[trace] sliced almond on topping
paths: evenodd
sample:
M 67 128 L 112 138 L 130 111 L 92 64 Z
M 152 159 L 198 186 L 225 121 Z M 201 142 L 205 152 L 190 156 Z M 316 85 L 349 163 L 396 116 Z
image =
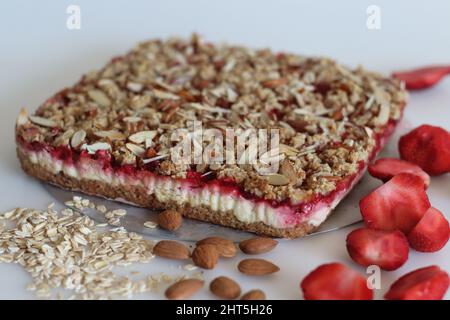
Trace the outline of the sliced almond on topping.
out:
M 28 114 L 27 110 L 25 108 L 21 108 L 16 122 L 17 126 L 20 126 L 24 125 L 29 122 Z
M 143 118 L 132 116 L 128 117 L 124 117 L 123 120 L 123 121 L 131 123 L 135 123 L 141 121 L 142 119 Z
M 231 102 L 235 102 L 238 96 L 238 95 L 233 89 L 229 88 L 227 88 L 227 96 L 229 101 Z
M 145 140 L 145 144 L 144 144 L 146 149 L 148 149 L 152 147 L 153 143 L 152 139 L 148 139 L 150 138 L 146 139 Z M 152 153 L 150 152 L 152 151 L 147 151 L 147 155 L 149 152 Z M 149 156 L 151 157 L 155 156 L 153 155 Z
M 295 185 L 300 185 L 303 181 L 304 177 L 304 173 L 300 168 L 300 171 L 295 169 L 294 165 L 288 160 L 285 160 L 281 162 L 280 170 L 281 174 L 288 178 L 290 182 L 291 183 Z
M 188 259 L 190 254 L 188 247 L 181 243 L 176 241 L 168 240 L 161 240 L 155 245 L 153 249 L 153 253 L 157 256 L 166 258 L 170 259 L 174 259 L 181 260 Z
M 168 299 L 173 300 L 184 300 L 189 298 L 197 292 L 202 288 L 204 284 L 204 280 L 194 279 L 184 279 L 186 280 L 181 280 L 173 284 L 165 290 L 165 295 Z
M 82 150 L 87 150 L 89 154 L 94 154 L 97 152 L 95 151 L 104 150 L 111 150 L 111 146 L 107 143 L 103 142 L 97 142 L 95 143 L 90 145 L 86 144 L 83 144 L 81 147 Z
M 365 132 L 369 138 L 372 138 L 373 134 L 373 130 L 369 127 L 365 126 L 364 128 Z
M 387 91 L 380 87 L 376 86 L 376 84 L 372 83 L 371 85 L 373 88 L 373 92 L 375 100 L 378 104 L 387 106 L 390 104 L 391 98 L 390 94 Z
M 281 186 L 286 185 L 289 183 L 289 179 L 285 176 L 281 174 L 270 174 L 272 175 L 267 175 L 267 177 L 266 178 L 269 184 L 275 186 Z
M 101 78 L 98 82 L 98 85 L 101 86 L 108 86 L 115 85 L 115 82 L 113 80 L 106 78 L 102 79 Z
M 127 89 L 133 92 L 139 92 L 143 89 L 143 85 L 140 83 L 132 82 L 128 82 L 127 85 Z
M 186 105 L 186 106 L 199 110 L 208 112 L 225 113 L 231 113 L 232 111 L 228 109 L 226 109 L 219 107 L 212 107 L 204 104 L 198 103 L 190 103 Z
M 243 273 L 249 275 L 253 275 L 258 276 L 271 274 L 279 271 L 280 270 L 278 266 L 277 266 L 271 262 L 263 259 L 246 259 L 241 261 L 238 265 L 238 270 Z
M 297 149 L 288 145 L 282 144 L 280 144 L 279 147 L 280 153 L 283 153 L 287 155 L 288 156 L 293 156 L 297 155 L 300 151 Z
M 73 148 L 76 148 L 82 144 L 86 137 L 86 133 L 85 130 L 81 129 L 74 133 L 71 139 L 70 143 Z
M 163 99 L 167 99 L 176 100 L 180 99 L 180 97 L 176 95 L 169 92 L 164 91 L 156 89 L 152 90 L 152 92 L 156 98 Z
M 139 157 L 141 157 L 145 154 L 146 150 L 143 148 L 135 144 L 130 143 L 126 143 L 125 145 L 128 150 L 129 150 L 135 155 Z
M 56 138 L 54 142 L 56 146 L 67 146 L 69 143 L 70 139 L 73 135 L 74 134 L 74 130 L 71 128 L 70 128 Z
M 109 130 L 105 131 L 98 131 L 94 132 L 94 136 L 95 135 L 98 137 L 104 138 L 108 138 L 112 140 L 122 140 L 126 139 L 126 137 L 122 132 L 115 130 Z
M 100 106 L 107 107 L 111 105 L 111 102 L 107 95 L 102 91 L 101 90 L 93 89 L 94 90 L 89 90 L 87 93 L 90 98 L 95 102 L 99 104 Z
M 277 246 L 278 242 L 275 240 L 271 238 L 265 237 L 255 237 L 239 242 L 239 246 L 242 251 L 247 254 L 258 254 L 265 253 L 270 251 Z
M 143 163 L 146 164 L 156 161 L 169 157 L 169 155 L 167 154 L 162 154 L 164 155 L 159 155 L 152 158 L 146 159 L 143 160 Z
M 152 130 L 150 131 L 142 131 L 135 133 L 128 137 L 129 141 L 139 144 L 143 143 L 148 139 L 152 140 L 155 136 L 156 136 L 157 132 L 156 130 Z
M 30 116 L 29 118 L 31 122 L 37 125 L 45 127 L 57 127 L 57 123 L 54 121 L 53 120 L 37 116 Z
M 369 110 L 372 106 L 375 101 L 375 95 L 371 95 L 367 101 L 366 101 L 364 109 L 367 110 Z
M 380 107 L 378 116 L 376 117 L 374 122 L 375 122 L 376 125 L 384 125 L 389 121 L 390 113 L 390 108 L 388 104 L 381 104 Z

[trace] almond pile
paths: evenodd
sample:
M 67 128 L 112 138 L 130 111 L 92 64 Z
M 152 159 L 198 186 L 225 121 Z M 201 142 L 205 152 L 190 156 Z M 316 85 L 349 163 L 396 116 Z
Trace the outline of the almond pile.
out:
M 180 242 L 164 240 L 158 242 L 153 249 L 153 253 L 157 256 L 172 259 L 184 260 L 190 257 L 195 266 L 208 270 L 214 269 L 219 262 L 221 258 L 232 258 L 236 256 L 237 252 L 237 246 L 230 240 L 215 236 L 203 239 L 197 242 L 191 254 L 189 248 Z M 221 276 L 216 278 L 211 282 L 209 287 L 211 292 L 217 297 L 225 299 L 237 299 L 241 294 L 241 287 L 237 282 L 226 276 Z M 258 276 L 270 275 L 279 271 L 279 267 L 270 261 L 263 259 L 254 259 L 245 259 L 240 262 L 237 267 L 240 272 L 247 275 Z M 278 242 L 274 239 L 262 237 L 255 237 L 240 242 L 239 247 L 243 253 L 253 255 L 265 253 L 272 250 L 277 246 Z M 203 287 L 203 282 L 182 280 L 168 288 L 165 295 L 169 299 L 185 299 L 193 295 Z M 258 289 L 253 289 L 242 296 L 242 300 L 262 300 L 266 298 L 264 292 Z

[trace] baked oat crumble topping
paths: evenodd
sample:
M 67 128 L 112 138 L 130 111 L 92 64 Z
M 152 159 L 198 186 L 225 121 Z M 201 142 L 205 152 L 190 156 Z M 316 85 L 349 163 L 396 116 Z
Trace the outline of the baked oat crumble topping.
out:
M 375 143 L 374 135 L 381 133 L 389 122 L 399 120 L 407 95 L 401 83 L 364 70 L 360 67 L 352 71 L 327 58 L 311 58 L 285 53 L 275 54 L 266 49 L 256 50 L 235 46 L 214 46 L 201 40 L 195 34 L 190 41 L 180 39 L 156 40 L 141 43 L 125 56 L 114 59 L 101 70 L 88 73 L 73 87 L 63 91 L 44 103 L 32 117 L 21 111 L 17 124 L 17 135 L 26 142 L 36 141 L 54 146 L 66 146 L 76 151 L 85 150 L 92 155 L 102 149 L 110 153 L 115 164 L 141 166 L 152 163 L 157 174 L 183 178 L 190 170 L 224 179 L 231 178 L 247 192 L 266 199 L 279 201 L 289 198 L 294 202 L 299 202 L 317 194 L 325 194 L 335 189 L 338 182 L 357 172 L 359 162 L 366 161 Z M 252 165 L 184 165 L 172 162 L 168 156 L 172 143 L 169 138 L 174 129 L 187 127 L 188 121 L 200 120 L 205 128 L 263 129 L 280 128 L 281 150 L 285 157 L 276 176 L 260 176 Z

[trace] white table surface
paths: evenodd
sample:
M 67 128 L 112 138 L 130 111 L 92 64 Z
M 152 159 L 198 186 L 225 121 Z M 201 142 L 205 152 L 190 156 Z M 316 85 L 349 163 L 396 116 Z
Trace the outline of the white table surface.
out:
M 422 1 L 353 0 L 349 1 L 243 1 L 239 0 L 213 1 L 204 0 L 184 1 L 30 1 L 0 1 L 0 111 L 0 212 L 18 206 L 43 208 L 51 199 L 39 183 L 25 175 L 20 169 L 16 158 L 13 131 L 16 116 L 21 105 L 32 110 L 61 87 L 71 85 L 86 71 L 100 67 L 112 56 L 123 53 L 137 42 L 148 38 L 175 35 L 187 36 L 195 30 L 211 41 L 224 41 L 307 54 L 331 56 L 348 65 L 364 64 L 368 68 L 388 73 L 392 70 L 437 63 L 450 63 L 450 1 L 430 1 L 424 6 Z M 306 274 L 320 264 L 333 261 L 340 261 L 360 271 L 365 271 L 350 260 L 345 248 L 345 237 L 352 228 L 343 230 L 305 239 L 280 242 L 279 248 L 263 256 L 278 263 L 282 271 L 275 275 L 264 278 L 251 278 L 240 275 L 235 267 L 239 259 L 223 260 L 216 269 L 205 273 L 205 279 L 210 280 L 219 275 L 228 275 L 238 280 L 244 291 L 254 288 L 262 288 L 271 299 L 301 299 L 299 283 Z M 450 77 L 437 86 L 427 91 L 412 94 L 405 116 L 414 126 L 427 123 L 450 128 Z M 437 253 L 424 254 L 411 251 L 409 261 L 397 271 L 382 273 L 382 289 L 375 292 L 379 299 L 395 279 L 413 269 L 435 264 L 450 273 L 450 244 Z M 31 299 L 35 296 L 24 288 L 30 281 L 29 275 L 17 265 L 0 264 L 0 299 Z M 450 218 L 450 175 L 433 178 L 429 192 L 431 203 Z M 145 274 L 152 274 L 162 271 L 174 275 L 183 273 L 179 263 L 159 259 L 135 268 Z M 382 13 L 381 30 L 368 30 L 366 26 L 366 8 L 371 4 L 379 5 Z M 66 9 L 69 4 L 78 4 L 81 9 L 81 30 L 67 30 L 66 25 Z M 202 299 L 213 298 L 207 289 L 196 297 Z M 162 298 L 160 293 L 142 295 L 137 298 Z M 394 151 L 397 141 L 392 141 L 391 147 Z

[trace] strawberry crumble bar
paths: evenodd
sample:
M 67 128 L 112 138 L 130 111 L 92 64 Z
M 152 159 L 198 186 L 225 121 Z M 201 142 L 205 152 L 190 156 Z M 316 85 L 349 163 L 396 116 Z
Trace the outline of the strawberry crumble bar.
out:
M 194 35 L 191 40 L 171 39 L 164 41 L 157 40 L 141 43 L 125 56 L 115 58 L 102 69 L 87 74 L 71 88 L 64 89 L 41 105 L 32 116 L 22 109 L 17 121 L 16 136 L 18 157 L 24 170 L 30 175 L 61 187 L 153 208 L 179 210 L 184 216 L 270 236 L 294 238 L 305 235 L 318 227 L 361 177 L 371 159 L 375 157 L 390 136 L 402 114 L 408 96 L 400 82 L 359 68 L 351 70 L 329 59 L 305 57 L 286 53 L 275 54 L 268 50 L 256 50 L 235 46 L 216 46 L 202 41 Z M 188 121 L 201 121 L 204 128 L 264 129 L 277 128 L 280 133 L 281 162 L 277 173 L 262 175 L 250 164 L 181 164 L 172 161 L 168 155 L 173 143 L 168 137 L 175 129 L 187 127 Z

